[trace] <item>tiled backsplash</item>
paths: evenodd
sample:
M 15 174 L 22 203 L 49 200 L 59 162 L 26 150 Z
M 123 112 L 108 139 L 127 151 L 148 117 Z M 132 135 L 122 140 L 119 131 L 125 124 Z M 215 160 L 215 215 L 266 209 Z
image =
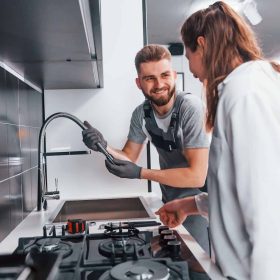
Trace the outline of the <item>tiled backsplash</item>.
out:
M 4 69 L 0 67 L 0 241 L 4 239 L 9 233 L 13 229 L 36 207 L 37 193 L 37 165 L 38 137 L 43 118 L 42 113 L 42 94 L 20 80 Z

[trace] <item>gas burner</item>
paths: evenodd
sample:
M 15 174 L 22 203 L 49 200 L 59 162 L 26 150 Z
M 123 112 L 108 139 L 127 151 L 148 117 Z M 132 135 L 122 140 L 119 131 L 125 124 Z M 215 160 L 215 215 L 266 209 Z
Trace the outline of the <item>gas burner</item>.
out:
M 114 238 L 128 238 L 133 237 L 138 235 L 139 231 L 139 230 L 132 226 L 126 225 L 121 224 L 121 223 L 118 224 L 112 223 L 109 224 L 104 226 L 105 229 L 104 234 L 109 237 Z
M 114 239 L 106 241 L 100 243 L 98 249 L 100 254 L 106 257 L 124 257 L 122 256 L 130 257 L 138 254 L 139 251 L 142 250 L 146 243 L 145 241 L 139 238 L 131 238 L 127 239 L 124 238 L 120 239 Z
M 38 261 L 41 256 L 42 258 L 38 272 L 48 267 L 48 272 L 55 271 L 57 280 L 67 279 L 88 280 L 156 280 L 189 280 L 188 264 L 185 260 L 189 261 L 189 256 L 181 250 L 183 245 L 179 235 L 175 232 L 169 235 L 165 232 L 162 236 L 154 236 L 154 231 L 140 231 L 130 224 L 113 224 L 108 224 L 104 227 L 105 233 L 83 234 L 71 234 L 61 231 L 61 235 L 56 232 L 52 226 L 52 231 L 47 232 L 47 227 L 43 231 L 43 236 L 39 237 L 28 237 L 20 238 L 18 247 L 14 253 L 22 255 L 21 264 L 23 268 L 27 266 L 33 268 L 34 261 Z M 44 259 L 52 254 L 54 257 L 51 267 L 47 266 L 49 262 Z M 171 238 L 175 233 L 177 240 Z M 42 278 L 35 277 L 34 279 L 47 279 L 46 277 Z M 163 242 L 165 236 L 167 236 L 166 242 Z M 2 264 L 0 258 L 0 270 Z M 4 265 L 10 266 L 9 262 Z
M 72 253 L 72 249 L 70 244 L 64 242 L 59 238 L 55 238 L 49 237 L 51 238 L 39 238 L 35 240 L 31 244 L 27 244 L 24 249 L 25 253 L 29 252 L 32 248 L 37 248 L 39 252 L 60 252 L 62 256 L 62 258 L 66 258 L 67 257 Z
M 128 261 L 115 266 L 110 270 L 105 272 L 98 280 L 122 280 L 127 279 L 127 280 L 131 279 L 138 280 L 165 280 L 169 279 L 170 275 L 169 270 L 165 265 L 155 261 L 147 260 L 139 260 L 135 261 Z M 173 279 L 182 279 L 180 278 L 170 278 Z

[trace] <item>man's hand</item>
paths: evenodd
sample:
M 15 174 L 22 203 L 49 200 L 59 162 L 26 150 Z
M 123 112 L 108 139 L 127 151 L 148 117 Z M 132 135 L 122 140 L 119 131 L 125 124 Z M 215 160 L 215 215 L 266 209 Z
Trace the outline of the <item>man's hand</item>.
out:
M 110 173 L 111 173 L 121 178 L 138 179 L 140 178 L 141 170 L 142 168 L 138 166 L 132 162 L 123 160 L 115 159 L 114 160 L 114 164 L 110 163 L 107 159 L 105 162 L 106 167 Z
M 167 227 L 173 228 L 183 223 L 187 217 L 189 215 L 194 213 L 194 211 L 190 211 L 190 213 L 187 209 L 189 208 L 193 210 L 194 197 L 187 197 L 189 198 L 177 199 L 167 203 L 156 212 L 155 214 L 159 215 L 161 220 L 163 224 L 169 226 Z
M 85 125 L 88 129 L 82 131 L 83 139 L 83 141 L 88 148 L 93 150 L 95 151 L 99 151 L 97 145 L 95 144 L 100 143 L 106 150 L 107 144 L 107 143 L 102 134 L 97 129 L 93 127 L 86 121 L 84 123 Z

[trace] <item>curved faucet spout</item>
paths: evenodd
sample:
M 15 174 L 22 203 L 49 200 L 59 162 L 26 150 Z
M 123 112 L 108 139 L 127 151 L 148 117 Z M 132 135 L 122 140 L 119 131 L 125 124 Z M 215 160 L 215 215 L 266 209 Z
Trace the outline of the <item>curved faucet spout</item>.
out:
M 37 209 L 39 212 L 42 208 L 42 204 L 44 209 L 46 209 L 47 205 L 47 199 L 59 199 L 59 191 L 49 192 L 48 193 L 46 174 L 46 168 L 43 153 L 43 141 L 46 129 L 49 123 L 53 120 L 57 118 L 61 118 L 62 117 L 67 118 L 73 121 L 79 126 L 80 126 L 82 130 L 87 129 L 87 127 L 76 117 L 75 116 L 65 112 L 58 112 L 48 117 L 45 121 L 41 128 L 39 136 L 38 155 L 38 188 L 37 205 Z
M 38 185 L 37 206 L 37 210 L 40 211 L 43 205 L 45 211 L 47 207 L 47 199 L 60 199 L 59 192 L 58 190 L 50 192 L 48 191 L 46 173 L 46 167 L 44 158 L 43 153 L 43 140 L 47 126 L 54 119 L 62 117 L 67 118 L 75 122 L 83 130 L 87 129 L 83 122 L 82 122 L 75 116 L 65 112 L 58 112 L 48 117 L 41 128 L 39 136 L 38 155 Z M 102 143 L 96 143 L 99 152 L 103 153 L 110 162 L 114 164 L 114 159 L 112 155 L 100 144 Z

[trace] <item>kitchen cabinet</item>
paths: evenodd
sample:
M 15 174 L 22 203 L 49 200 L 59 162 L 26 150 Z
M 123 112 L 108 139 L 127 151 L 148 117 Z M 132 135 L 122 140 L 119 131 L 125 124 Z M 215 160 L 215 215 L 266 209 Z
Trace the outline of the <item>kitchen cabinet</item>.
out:
M 1 38 L 0 51 L 0 60 L 17 72 L 26 79 L 30 81 L 37 86 L 44 89 L 69 89 L 98 88 L 103 87 L 103 76 L 101 30 L 100 5 L 101 0 L 0 0 L 0 34 Z

